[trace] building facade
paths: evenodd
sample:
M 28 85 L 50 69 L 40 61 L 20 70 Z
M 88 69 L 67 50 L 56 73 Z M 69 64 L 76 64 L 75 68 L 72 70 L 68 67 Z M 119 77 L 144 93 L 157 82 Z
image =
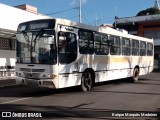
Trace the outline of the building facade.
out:
M 15 61 L 16 54 L 15 49 L 16 39 L 15 34 L 19 23 L 31 20 L 39 19 L 50 18 L 50 17 L 43 15 L 42 15 L 37 12 L 37 8 L 29 5 L 24 4 L 24 5 L 17 6 L 13 7 L 5 5 L 0 3 L 0 16 L 1 14 L 0 23 L 0 77 L 8 76 L 11 74 L 6 72 L 9 71 L 14 71 L 15 63 L 16 59 Z

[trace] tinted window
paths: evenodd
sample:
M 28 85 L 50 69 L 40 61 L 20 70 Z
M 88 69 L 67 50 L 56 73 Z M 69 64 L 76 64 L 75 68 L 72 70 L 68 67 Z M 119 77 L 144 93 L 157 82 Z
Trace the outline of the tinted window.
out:
M 148 56 L 152 56 L 153 54 L 153 44 L 151 43 L 147 43 L 147 54 Z
M 141 40 L 140 45 L 140 54 L 141 56 L 145 56 L 146 54 L 146 42 L 142 42 Z
M 77 47 L 76 34 L 68 32 L 59 32 L 58 37 L 58 44 L 59 48 L 58 46 L 59 52 L 59 62 L 62 64 L 67 64 L 73 62 L 75 59 L 76 61 L 77 55 Z
M 94 43 L 92 37 L 92 32 L 83 30 L 80 30 L 79 33 L 79 50 L 81 54 L 93 54 L 94 52 Z
M 114 36 L 110 36 L 111 45 L 110 54 L 113 55 L 120 55 L 121 53 L 121 48 L 120 45 L 121 47 L 120 42 L 120 37 Z
M 100 55 L 107 55 L 109 50 L 108 47 L 107 43 L 108 37 L 107 35 L 103 35 L 96 33 L 94 35 L 95 49 L 95 54 Z
M 134 56 L 138 56 L 139 54 L 139 41 L 137 40 L 132 40 L 132 55 Z
M 122 38 L 122 55 L 130 55 L 130 40 L 125 38 Z

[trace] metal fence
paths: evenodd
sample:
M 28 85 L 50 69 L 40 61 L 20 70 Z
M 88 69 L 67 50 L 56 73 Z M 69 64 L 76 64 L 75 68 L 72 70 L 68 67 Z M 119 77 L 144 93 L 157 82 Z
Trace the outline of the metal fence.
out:
M 15 76 L 15 67 L 13 66 L 1 66 L 0 69 L 0 77 L 4 77 Z

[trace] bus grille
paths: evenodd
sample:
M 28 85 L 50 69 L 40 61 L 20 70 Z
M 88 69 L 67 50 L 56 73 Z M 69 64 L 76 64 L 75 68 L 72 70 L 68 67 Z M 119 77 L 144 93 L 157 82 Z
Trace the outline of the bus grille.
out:
M 29 68 L 20 68 L 20 71 L 29 72 L 31 72 L 31 69 Z
M 32 72 L 44 72 L 46 70 L 44 69 L 32 69 Z
M 24 71 L 24 77 L 27 78 L 39 78 L 40 74 L 41 73 L 25 73 Z
M 22 71 L 24 75 L 25 78 L 38 79 L 40 78 L 40 74 L 46 70 L 44 69 L 39 69 L 25 68 L 20 68 L 20 71 Z
M 44 69 L 37 69 L 25 68 L 20 68 L 20 71 L 27 72 L 44 72 L 46 70 Z

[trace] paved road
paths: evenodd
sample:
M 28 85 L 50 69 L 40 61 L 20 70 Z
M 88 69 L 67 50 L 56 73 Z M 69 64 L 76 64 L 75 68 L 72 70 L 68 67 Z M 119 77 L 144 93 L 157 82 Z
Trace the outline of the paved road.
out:
M 153 119 L 157 120 L 159 117 L 153 117 L 159 115 L 160 111 L 160 72 L 155 72 L 148 75 L 140 77 L 140 80 L 136 83 L 130 83 L 125 79 L 109 82 L 102 83 L 97 85 L 92 91 L 84 93 L 79 91 L 77 87 L 66 89 L 56 90 L 40 88 L 36 88 L 23 86 L 16 86 L 0 88 L 0 109 L 1 113 L 0 114 L 4 116 L 11 113 L 6 114 L 6 113 L 1 114 L 3 112 L 11 112 L 12 118 L 27 117 L 32 115 L 34 117 L 42 117 L 42 119 L 48 119 L 50 118 L 55 119 L 59 119 L 66 120 L 64 119 L 73 120 L 71 119 L 78 120 L 85 119 L 89 120 L 100 119 L 107 119 L 111 120 L 120 119 L 136 119 L 140 120 L 147 119 Z

